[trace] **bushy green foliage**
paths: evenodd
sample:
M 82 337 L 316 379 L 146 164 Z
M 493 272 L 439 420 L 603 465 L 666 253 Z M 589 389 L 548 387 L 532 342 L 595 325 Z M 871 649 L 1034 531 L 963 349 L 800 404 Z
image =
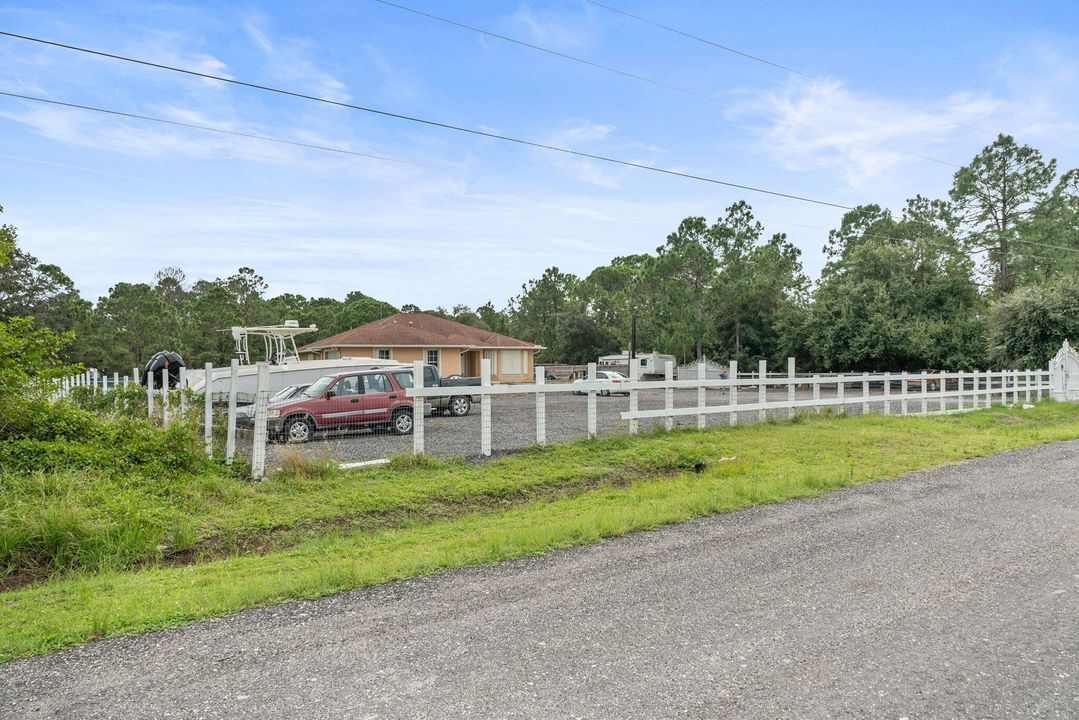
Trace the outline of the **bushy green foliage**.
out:
M 989 336 L 990 353 L 996 365 L 1016 369 L 1044 368 L 1066 339 L 1079 345 L 1079 274 L 1052 286 L 1023 288 L 1013 293 L 995 304 L 990 315 Z

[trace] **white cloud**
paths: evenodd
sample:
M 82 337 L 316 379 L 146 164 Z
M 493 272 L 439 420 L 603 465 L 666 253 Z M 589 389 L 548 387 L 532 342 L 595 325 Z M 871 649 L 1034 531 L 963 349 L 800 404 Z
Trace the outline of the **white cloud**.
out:
M 312 56 L 313 42 L 287 37 L 271 37 L 271 33 L 262 26 L 266 23 L 262 18 L 252 17 L 243 24 L 244 31 L 253 44 L 265 55 L 269 72 L 275 79 L 285 81 L 293 85 L 286 89 L 302 90 L 323 98 L 343 102 L 350 99 L 345 83 L 330 73 L 320 68 Z

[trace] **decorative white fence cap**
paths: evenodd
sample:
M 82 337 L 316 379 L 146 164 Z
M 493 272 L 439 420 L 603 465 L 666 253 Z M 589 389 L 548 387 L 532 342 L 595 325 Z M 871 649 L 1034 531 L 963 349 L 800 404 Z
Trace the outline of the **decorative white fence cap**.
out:
M 1066 339 L 1062 346 L 1050 363 L 1051 377 L 1051 397 L 1061 401 L 1079 401 L 1079 354 Z

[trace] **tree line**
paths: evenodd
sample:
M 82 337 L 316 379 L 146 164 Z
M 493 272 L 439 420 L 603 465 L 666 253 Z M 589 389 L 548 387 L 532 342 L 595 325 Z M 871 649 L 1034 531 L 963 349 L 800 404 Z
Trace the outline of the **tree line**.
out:
M 783 233 L 767 233 L 747 202 L 736 202 L 712 223 L 702 217 L 686 217 L 654 252 L 618 257 L 581 278 L 551 266 L 499 309 L 493 305 L 438 307 L 425 311 L 544 345 L 537 362 L 583 363 L 629 347 L 631 328 L 636 323 L 638 349 L 668 352 L 685 361 L 701 358 L 779 363 L 794 355 L 802 368 L 824 370 L 976 369 L 1042 367 L 1065 338 L 1079 339 L 1079 169 L 1059 173 L 1055 161 L 1003 134 L 956 173 L 947 199 L 911 198 L 897 213 L 873 203 L 851 209 L 828 235 L 825 266 L 816 284 L 804 275 L 799 251 Z M 31 316 L 38 325 L 74 334 L 68 358 L 112 372 L 143 364 L 156 349 L 175 349 L 192 365 L 227 363 L 233 352 L 230 325 L 278 324 L 286 318 L 317 325 L 321 338 L 390 315 L 399 309 L 356 290 L 342 299 L 285 294 L 268 297 L 266 280 L 246 266 L 228 277 L 190 282 L 181 268 L 167 267 L 146 283 L 118 283 L 94 304 L 84 299 L 59 267 L 41 262 L 19 248 L 14 227 L 0 227 L 0 249 L 9 259 L 0 268 L 0 317 Z

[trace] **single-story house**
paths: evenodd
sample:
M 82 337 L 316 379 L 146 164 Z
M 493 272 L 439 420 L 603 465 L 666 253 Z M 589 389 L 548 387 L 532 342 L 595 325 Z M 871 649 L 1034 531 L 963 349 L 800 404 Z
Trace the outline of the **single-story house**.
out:
M 460 375 L 479 376 L 481 359 L 488 358 L 491 362 L 492 382 L 524 382 L 534 379 L 534 354 L 544 347 L 535 344 L 425 313 L 399 313 L 308 344 L 298 349 L 300 358 L 305 360 L 363 356 L 409 363 L 419 360 L 438 367 L 442 376 Z

